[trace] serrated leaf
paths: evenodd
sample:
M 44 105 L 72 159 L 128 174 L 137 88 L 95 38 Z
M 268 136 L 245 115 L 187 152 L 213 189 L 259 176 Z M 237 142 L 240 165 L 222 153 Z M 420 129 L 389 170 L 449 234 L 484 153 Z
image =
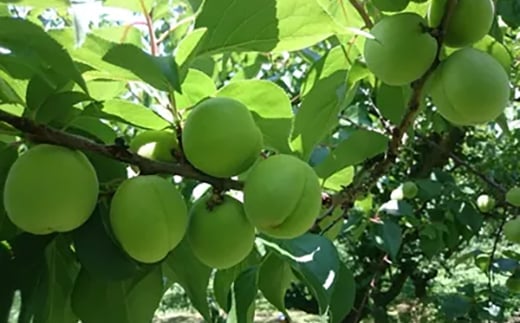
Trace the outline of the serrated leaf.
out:
M 301 0 L 251 0 L 246 2 L 230 0 L 215 0 L 205 2 L 195 24 L 196 28 L 206 27 L 208 31 L 203 40 L 202 46 L 198 48 L 198 55 L 220 53 L 228 51 L 258 51 L 262 52 L 277 51 L 293 51 L 307 47 L 327 38 L 335 32 L 337 26 L 329 15 L 315 1 Z M 221 13 L 216 16 L 215 12 Z
M 154 266 L 152 269 L 145 273 L 121 282 L 108 282 L 101 280 L 94 276 L 84 269 L 81 270 L 76 280 L 73 292 L 71 297 L 73 310 L 78 317 L 85 323 L 108 322 L 133 323 L 142 323 L 151 321 L 162 297 L 163 291 L 162 272 L 160 266 Z
M 326 178 L 335 173 L 335 172 L 348 166 L 353 166 L 358 164 L 385 151 L 388 143 L 388 138 L 385 136 L 378 133 L 363 129 L 359 129 L 354 131 L 333 150 L 324 161 L 315 167 L 317 174 L 322 178 Z
M 226 321 L 226 323 L 253 323 L 254 319 L 255 306 L 255 301 L 258 289 L 257 285 L 258 279 L 258 267 L 252 267 L 247 269 L 240 274 L 233 284 L 232 291 L 232 304 L 230 312 Z
M 286 311 L 285 304 L 285 295 L 293 279 L 295 278 L 292 272 L 290 264 L 282 259 L 282 258 L 275 253 L 271 253 L 266 256 L 260 267 L 258 282 L 258 286 L 264 297 L 280 311 L 284 312 Z
M 386 119 L 390 120 L 393 124 L 398 125 L 401 121 L 407 109 L 407 104 L 412 93 L 411 87 L 407 86 L 392 86 L 382 83 L 378 87 L 376 94 L 376 103 L 377 107 L 381 113 Z
M 189 69 L 185 78 L 181 85 L 182 91 L 184 93 L 176 95 L 176 99 L 177 109 L 181 110 L 193 106 L 200 101 L 205 98 L 213 95 L 217 92 L 216 86 L 211 78 L 204 73 L 198 70 L 194 69 Z
M 10 78 L 9 81 L 10 82 L 6 81 L 5 76 L 2 76 L 3 73 L 0 72 L 0 104 L 5 103 L 24 104 L 24 102 L 21 96 L 19 96 L 15 89 L 11 86 L 11 84 L 14 80 Z
M 149 129 L 163 129 L 169 126 L 170 124 L 150 109 L 142 105 L 123 100 L 116 99 L 105 101 L 99 111 L 92 111 L 91 109 L 92 116 L 101 116 L 111 117 L 115 120 L 119 121 L 139 127 Z
M 122 81 L 100 80 L 94 80 L 87 83 L 90 92 L 90 96 L 94 99 L 100 101 L 113 99 L 117 97 L 122 94 L 125 90 L 127 83 Z
M 300 108 L 295 117 L 294 127 L 291 138 L 291 145 L 293 149 L 301 154 L 304 160 L 308 160 L 313 149 L 338 123 L 338 117 L 340 109 L 345 105 L 345 99 L 347 92 L 346 76 L 346 71 L 338 71 L 327 77 L 316 82 L 312 89 L 303 100 Z
M 243 81 L 237 81 L 229 84 L 220 90 L 216 95 L 223 97 L 230 97 L 244 103 L 252 113 L 256 123 L 262 132 L 264 139 L 264 145 L 281 153 L 288 153 L 291 151 L 289 145 L 289 137 L 292 126 L 293 115 L 290 100 L 282 89 L 274 83 L 264 80 L 247 80 Z
M 130 71 L 140 79 L 159 90 L 170 92 L 174 90 L 181 91 L 176 62 L 172 56 L 151 56 L 136 46 L 129 44 L 121 44 L 113 46 L 103 57 L 103 60 L 112 64 L 123 68 Z
M 324 314 L 329 306 L 331 301 L 335 279 L 339 270 L 340 263 L 336 248 L 330 240 L 322 236 L 313 234 L 305 234 L 297 238 L 289 240 L 278 240 L 272 239 L 263 241 L 264 244 L 281 255 L 283 259 L 287 260 L 303 282 L 307 285 L 318 302 L 320 309 L 320 314 Z
M 339 267 L 338 275 L 335 284 L 331 300 L 330 309 L 331 323 L 341 323 L 345 317 L 353 308 L 356 295 L 356 286 L 354 276 L 352 272 L 345 264 L 341 263 Z
M 74 105 L 81 102 L 93 100 L 89 96 L 81 92 L 68 91 L 58 93 L 48 96 L 42 104 L 37 110 L 35 116 L 35 120 L 42 123 L 48 123 L 56 119 L 56 118 L 65 119 L 72 109 Z
M 192 304 L 209 323 L 211 319 L 207 296 L 207 290 L 212 269 L 200 262 L 192 252 L 188 241 L 185 238 L 170 254 L 166 259 L 163 266 L 167 267 L 167 270 L 169 278 L 181 285 L 187 294 Z
M 31 53 L 40 65 L 42 70 L 52 69 L 56 73 L 66 79 L 71 80 L 78 84 L 85 92 L 89 92 L 80 72 L 69 55 L 60 44 L 53 39 L 40 27 L 26 20 L 14 18 L 0 17 L 0 44 L 5 48 L 9 49 L 12 52 L 6 56 L 16 57 L 21 53 Z M 29 43 L 27 39 L 31 40 Z

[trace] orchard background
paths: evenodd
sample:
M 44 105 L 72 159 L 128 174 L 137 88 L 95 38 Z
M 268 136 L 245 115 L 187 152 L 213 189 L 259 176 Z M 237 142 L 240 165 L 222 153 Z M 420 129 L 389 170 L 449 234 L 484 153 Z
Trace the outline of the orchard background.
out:
M 206 322 L 252 322 L 258 312 L 283 313 L 288 322 L 294 309 L 312 314 L 311 322 L 406 321 L 518 321 L 520 317 L 520 226 L 513 220 L 520 214 L 518 200 L 505 198 L 507 191 L 519 184 L 520 118 L 518 96 L 520 1 L 408 0 L 69 0 L 0 0 L 0 193 L 12 166 L 31 147 L 46 144 L 82 151 L 93 166 L 99 183 L 98 205 L 86 223 L 70 231 L 31 235 L 12 223 L 0 199 L 0 322 L 149 322 L 172 310 L 195 310 Z M 257 231 L 254 250 L 237 265 L 219 270 L 200 262 L 186 237 L 160 261 L 144 264 L 126 254 L 110 226 L 108 204 L 122 182 L 131 176 L 157 174 L 172 181 L 181 193 L 189 210 L 210 186 L 213 196 L 231 195 L 240 200 L 248 172 L 224 178 L 212 176 L 194 167 L 179 144 L 187 116 L 201 101 L 216 97 L 233 99 L 247 106 L 264 140 L 255 165 L 280 154 L 292 154 L 312 167 L 321 184 L 322 206 L 308 232 L 290 239 L 276 239 Z M 452 18 L 464 23 L 466 34 L 482 28 L 482 16 L 466 14 L 475 3 L 491 3 L 493 8 L 485 35 L 461 47 L 473 47 L 499 62 L 506 72 L 509 90 L 506 104 L 490 119 L 472 123 L 487 112 L 470 110 L 457 124 L 432 98 L 429 82 L 446 59 L 461 49 L 444 46 Z M 425 18 L 432 3 L 441 7 L 438 25 L 416 24 L 434 50 L 419 76 L 399 85 L 383 83 L 377 74 L 388 72 L 370 68 L 364 44 L 375 41 L 371 29 L 385 18 L 410 12 Z M 145 154 L 130 145 L 138 135 L 151 130 L 169 134 L 175 149 Z M 398 71 L 382 77 L 391 80 L 421 57 L 410 59 L 410 32 L 403 28 L 392 40 L 405 43 L 399 56 L 380 55 L 379 59 L 395 59 L 383 68 Z M 457 75 L 468 81 L 455 83 L 457 89 L 480 82 L 472 73 L 488 68 L 484 66 Z M 209 235 L 224 240 L 238 233 L 222 225 Z M 40 184 L 48 192 L 68 191 L 52 181 Z M 240 143 L 243 137 L 210 149 L 213 154 Z M 485 87 L 461 96 L 467 101 L 491 90 Z M 200 130 L 200 138 L 216 137 L 210 127 Z M 30 205 L 35 196 L 27 195 L 24 199 Z M 290 191 L 294 182 L 281 183 Z M 457 15 L 457 6 L 466 8 Z

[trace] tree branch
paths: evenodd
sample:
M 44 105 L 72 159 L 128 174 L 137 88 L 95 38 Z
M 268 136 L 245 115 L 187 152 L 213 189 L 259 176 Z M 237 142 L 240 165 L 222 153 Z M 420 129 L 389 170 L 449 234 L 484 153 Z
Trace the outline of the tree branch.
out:
M 93 152 L 119 161 L 137 166 L 143 174 L 167 174 L 178 175 L 189 178 L 208 183 L 221 190 L 233 189 L 240 190 L 243 188 L 243 183 L 235 180 L 218 178 L 202 173 L 187 163 L 168 163 L 151 160 L 140 156 L 127 150 L 126 147 L 119 145 L 104 145 L 82 137 L 49 127 L 45 125 L 39 124 L 29 119 L 13 115 L 4 111 L 0 110 L 0 120 L 8 124 L 22 132 L 28 139 L 34 142 L 52 144 L 79 150 Z
M 370 30 L 373 26 L 373 24 L 370 17 L 364 7 L 362 3 L 357 0 L 350 0 L 350 2 L 352 5 L 357 11 L 363 20 L 365 24 L 365 27 L 369 28 Z

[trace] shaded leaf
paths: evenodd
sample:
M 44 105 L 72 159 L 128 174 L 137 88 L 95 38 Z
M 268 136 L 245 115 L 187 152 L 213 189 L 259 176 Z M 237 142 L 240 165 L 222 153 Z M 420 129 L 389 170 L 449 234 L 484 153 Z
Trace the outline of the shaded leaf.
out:
M 291 282 L 294 278 L 290 264 L 275 253 L 269 253 L 261 264 L 259 273 L 258 284 L 260 290 L 265 298 L 280 311 L 284 312 L 286 311 L 285 304 L 285 295 L 291 284 Z
M 17 149 L 13 146 L 8 145 L 0 142 L 0 195 L 4 196 L 3 195 L 4 187 L 8 172 L 12 164 L 14 163 L 18 156 Z M 10 220 L 8 217 L 3 204 L 3 198 L 0 198 L 0 241 L 9 239 L 13 237 L 19 231 L 16 227 Z
M 144 128 L 149 129 L 163 129 L 171 125 L 150 109 L 142 105 L 123 100 L 115 99 L 103 102 L 101 109 L 91 110 L 88 111 L 88 115 L 95 116 L 112 118 L 111 119 Z
M 251 267 L 240 274 L 233 284 L 232 291 L 232 306 L 228 317 L 225 323 L 253 323 L 255 308 L 255 301 L 258 289 L 257 285 L 258 279 L 258 267 Z
M 192 304 L 207 321 L 211 321 L 210 313 L 207 296 L 207 290 L 212 269 L 208 267 L 199 261 L 192 252 L 188 241 L 185 238 L 170 254 L 166 259 L 163 266 L 167 269 L 169 279 L 181 285 L 187 294 Z
M 345 264 L 341 263 L 338 271 L 330 306 L 331 323 L 341 323 L 345 317 L 353 308 L 356 295 L 356 286 L 353 273 Z

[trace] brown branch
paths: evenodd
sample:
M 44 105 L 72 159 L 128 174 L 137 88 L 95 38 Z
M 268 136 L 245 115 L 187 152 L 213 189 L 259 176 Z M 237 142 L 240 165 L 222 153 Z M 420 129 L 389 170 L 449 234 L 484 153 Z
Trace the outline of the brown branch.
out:
M 46 143 L 96 153 L 118 161 L 137 166 L 143 174 L 167 174 L 178 175 L 189 178 L 208 183 L 220 190 L 234 189 L 239 190 L 243 188 L 243 182 L 227 179 L 216 178 L 201 172 L 196 169 L 188 163 L 168 163 L 151 160 L 140 156 L 131 152 L 121 145 L 106 145 L 98 143 L 83 137 L 72 134 L 43 125 L 26 118 L 16 116 L 0 110 L 0 120 L 8 124 L 22 132 L 29 140 L 39 143 Z
M 360 1 L 356 0 L 350 0 L 350 2 L 352 5 L 357 11 L 363 20 L 365 24 L 365 28 L 366 27 L 370 29 L 373 27 L 373 22 L 372 22 L 370 17 L 365 9 L 363 5 Z

